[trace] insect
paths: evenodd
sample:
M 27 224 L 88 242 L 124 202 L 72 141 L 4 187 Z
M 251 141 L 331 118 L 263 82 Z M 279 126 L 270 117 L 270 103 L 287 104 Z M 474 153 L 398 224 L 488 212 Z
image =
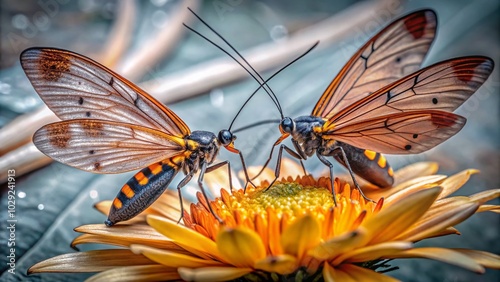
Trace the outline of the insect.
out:
M 284 117 L 279 107 L 282 118 L 279 124 L 281 135 L 274 145 L 264 167 L 268 165 L 274 150 L 281 142 L 290 136 L 295 151 L 282 143 L 279 149 L 277 164 L 275 171 L 276 180 L 280 172 L 280 165 L 283 149 L 298 160 L 304 160 L 315 154 L 322 163 L 328 166 L 333 188 L 333 165 L 326 157 L 333 157 L 347 168 L 355 185 L 365 199 L 354 174 L 379 187 L 387 187 L 393 184 L 393 171 L 386 159 L 381 153 L 394 154 L 414 154 L 426 151 L 443 142 L 455 134 L 464 126 L 466 118 L 452 113 L 480 87 L 493 70 L 493 62 L 490 58 L 478 56 L 457 58 L 441 62 L 419 70 L 421 64 L 435 36 L 437 23 L 436 14 L 431 10 L 420 10 L 396 20 L 373 37 L 357 51 L 323 93 L 310 115 L 294 118 Z
M 229 161 L 214 162 L 221 146 L 239 155 L 247 181 L 251 184 L 243 156 L 234 146 L 236 136 L 232 133 L 231 128 L 240 111 L 251 98 L 263 85 L 253 92 L 240 109 L 228 129 L 221 130 L 217 135 L 207 131 L 190 131 L 189 127 L 173 112 L 137 86 L 113 71 L 86 57 L 69 51 L 52 48 L 29 48 L 21 53 L 21 64 L 28 78 L 39 95 L 51 110 L 63 121 L 45 125 L 34 134 L 33 141 L 37 148 L 48 156 L 62 163 L 87 171 L 97 173 L 120 173 L 140 169 L 122 188 L 114 200 L 105 224 L 109 226 L 132 218 L 150 206 L 165 190 L 179 171 L 183 171 L 185 176 L 177 186 L 181 207 L 181 216 L 183 210 L 181 190 L 199 170 L 198 184 L 205 198 L 207 197 L 203 184 L 204 175 L 227 164 L 231 191 L 232 185 Z M 254 75 L 236 59 L 214 43 L 209 40 L 241 65 L 252 77 L 258 81 Z M 294 60 L 280 70 L 276 74 L 308 53 L 312 48 Z M 221 36 L 191 10 L 190 11 L 219 36 Z M 234 131 L 241 131 L 259 125 L 255 124 Z M 221 221 L 208 205 L 213 216 Z M 239 53 L 226 41 L 229 46 Z

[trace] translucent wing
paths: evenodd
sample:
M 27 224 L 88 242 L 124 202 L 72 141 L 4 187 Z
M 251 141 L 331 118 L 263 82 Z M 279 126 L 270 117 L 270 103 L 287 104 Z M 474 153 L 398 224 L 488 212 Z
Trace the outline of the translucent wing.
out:
M 21 64 L 36 91 L 51 110 L 62 120 L 83 119 L 95 119 L 133 124 L 163 131 L 174 136 L 186 136 L 191 132 L 186 124 L 173 112 L 134 84 L 109 69 L 90 59 L 78 54 L 63 50 L 43 48 L 32 48 L 24 51 L 21 55 Z
M 371 93 L 419 69 L 435 36 L 437 21 L 435 13 L 431 10 L 421 10 L 408 15 L 395 21 L 372 38 L 362 47 L 357 51 L 327 88 L 312 111 L 313 116 L 329 118 L 345 107 L 367 96 Z
M 425 111 L 418 111 L 398 113 L 372 118 L 336 128 L 322 137 L 327 138 L 332 138 L 360 148 L 370 149 L 381 153 L 396 154 L 414 154 L 423 152 L 430 149 L 443 142 L 458 132 L 465 125 L 466 119 L 458 115 L 441 111 L 427 110 Z
M 55 160 L 80 169 L 96 173 L 117 173 L 134 170 L 145 167 L 153 163 L 181 154 L 185 149 L 184 139 L 170 135 L 161 131 L 140 126 L 107 121 L 83 119 L 76 120 L 64 121 L 45 125 L 36 132 L 33 138 L 35 144 L 40 151 Z
M 346 125 L 387 115 L 418 110 L 438 110 L 452 112 L 471 96 L 481 86 L 491 73 L 494 67 L 491 59 L 484 57 L 464 57 L 444 61 L 425 68 L 389 85 L 345 108 L 332 117 L 326 124 L 326 128 L 340 127 Z

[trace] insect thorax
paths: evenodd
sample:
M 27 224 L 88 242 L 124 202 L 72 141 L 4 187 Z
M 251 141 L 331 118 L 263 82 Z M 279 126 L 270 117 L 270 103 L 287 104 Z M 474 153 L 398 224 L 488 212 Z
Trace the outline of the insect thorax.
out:
M 185 163 L 184 172 L 193 170 L 196 172 L 204 161 L 205 162 L 210 165 L 215 159 L 219 151 L 219 146 L 217 140 L 216 135 L 211 132 L 205 131 L 193 131 L 186 139 L 193 142 L 189 142 L 197 145 L 187 149 L 191 151 L 190 156 L 186 159 Z
M 322 142 L 321 134 L 319 133 L 319 129 L 321 129 L 325 121 L 322 118 L 313 116 L 301 116 L 293 120 L 295 124 L 294 130 L 292 134 L 293 139 L 297 141 L 303 150 L 306 155 L 310 156 L 321 146 Z

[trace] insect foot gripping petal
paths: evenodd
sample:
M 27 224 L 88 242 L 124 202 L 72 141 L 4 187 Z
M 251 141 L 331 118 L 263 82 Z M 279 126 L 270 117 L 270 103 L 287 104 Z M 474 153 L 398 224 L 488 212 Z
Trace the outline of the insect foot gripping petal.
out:
M 137 173 L 123 186 L 113 202 L 109 213 L 108 218 L 104 223 L 108 226 L 112 226 L 118 222 L 128 220 L 134 217 L 143 211 L 151 205 L 166 189 L 178 171 L 178 167 L 172 166 L 166 163 L 155 163 L 143 169 Z

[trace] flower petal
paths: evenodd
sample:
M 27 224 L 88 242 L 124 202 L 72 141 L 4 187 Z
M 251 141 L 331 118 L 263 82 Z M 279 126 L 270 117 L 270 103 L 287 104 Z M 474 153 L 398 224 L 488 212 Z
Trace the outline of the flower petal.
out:
M 456 191 L 460 188 L 469 180 L 471 175 L 478 173 L 479 173 L 479 170 L 472 169 L 468 169 L 451 176 L 444 180 L 440 185 L 443 189 L 443 190 L 438 198 L 440 199 L 445 197 L 451 194 Z
M 412 248 L 413 244 L 410 242 L 396 241 L 390 242 L 382 243 L 361 248 L 346 253 L 333 260 L 332 265 L 336 265 L 345 262 L 364 262 L 378 259 L 384 257 L 393 253 L 397 253 L 402 250 L 406 250 Z
M 319 223 L 313 216 L 309 215 L 305 215 L 304 217 L 298 219 L 292 223 L 285 229 L 281 235 L 281 244 L 285 253 L 293 255 L 299 258 L 299 261 L 303 257 L 310 248 L 314 247 L 319 244 L 321 232 Z
M 181 250 L 182 249 L 150 226 L 146 225 L 116 225 L 111 228 L 108 227 L 103 224 L 88 224 L 90 225 L 85 225 L 75 228 L 76 232 L 88 233 L 74 239 L 71 245 L 73 247 L 79 244 L 90 243 L 100 243 L 127 247 L 134 243 L 137 244 L 141 244 L 164 249 Z
M 356 282 L 356 280 L 355 280 L 342 270 L 334 268 L 327 263 L 325 263 L 322 273 L 323 275 L 324 281 L 331 282 L 340 282 L 338 281 L 344 282 L 348 282 L 353 281 L 351 282 Z
M 246 228 L 226 228 L 219 233 L 216 240 L 217 247 L 222 257 L 233 265 L 240 267 L 253 267 L 256 261 L 266 257 L 266 251 L 261 239 L 253 230 Z
M 490 212 L 500 213 L 500 206 L 498 205 L 482 205 L 478 208 L 477 212 L 492 211 Z
M 178 271 L 182 279 L 186 281 L 205 281 L 209 282 L 214 281 L 224 281 L 233 280 L 245 275 L 253 271 L 251 268 L 245 268 L 223 267 L 209 267 L 199 268 L 193 269 L 180 267 Z
M 176 269 L 169 268 L 163 265 L 150 265 L 146 266 L 131 266 L 115 268 L 99 273 L 93 276 L 86 280 L 86 282 L 105 281 L 129 282 L 138 281 L 162 281 L 179 280 L 180 276 Z
M 402 168 L 397 170 L 394 174 L 395 182 L 394 186 L 398 185 L 402 183 L 418 177 L 432 175 L 438 171 L 439 167 L 438 163 L 434 162 L 417 162 L 419 163 L 414 163 Z
M 403 251 L 386 257 L 387 258 L 416 258 L 418 257 L 431 259 L 444 262 L 462 267 L 477 273 L 484 273 L 484 268 L 478 263 L 476 261 L 465 254 L 455 251 L 451 249 L 427 247 L 428 248 L 416 248 L 408 250 Z
M 429 189 L 418 191 L 396 202 L 391 206 L 384 208 L 377 214 L 360 225 L 368 231 L 366 242 L 365 243 L 375 244 L 381 242 L 386 242 L 396 237 L 406 230 L 418 220 L 428 209 L 441 192 L 441 187 L 435 187 Z
M 147 218 L 147 223 L 160 233 L 176 242 L 180 246 L 188 250 L 201 257 L 206 258 L 208 257 L 213 258 L 220 259 L 221 257 L 215 242 L 197 232 L 159 216 L 150 215 Z
M 283 254 L 285 255 L 272 256 L 268 256 L 260 260 L 255 263 L 255 268 L 269 272 L 273 272 L 284 275 L 294 272 L 297 268 L 298 264 L 297 260 L 294 256 Z
M 143 265 L 150 265 L 155 264 L 154 262 L 141 255 L 137 255 L 126 249 L 110 249 L 106 250 L 96 250 L 84 252 L 72 253 L 65 254 L 50 258 L 34 265 L 28 269 L 28 274 L 43 272 L 95 272 L 102 271 L 120 266 Z
M 340 266 L 340 270 L 344 271 L 346 273 L 354 279 L 354 281 L 362 281 L 391 282 L 400 281 L 396 279 L 376 272 L 372 270 L 351 264 L 344 264 Z
M 333 237 L 329 240 L 318 245 L 309 251 L 308 255 L 320 260 L 328 260 L 333 258 L 341 254 L 353 249 L 358 246 L 360 241 L 362 241 L 366 233 L 363 229 L 358 229 L 354 231 L 347 232 L 342 235 Z
M 461 206 L 456 207 L 447 211 L 445 211 L 431 218 L 428 218 L 423 221 L 418 222 L 407 231 L 398 236 L 397 239 L 411 241 L 415 242 L 426 238 L 440 231 L 453 226 L 463 221 L 475 213 L 478 207 L 477 203 L 466 203 Z
M 195 257 L 174 252 L 150 247 L 141 245 L 131 245 L 130 250 L 136 254 L 141 254 L 145 256 L 151 260 L 163 265 L 173 268 L 184 267 L 195 268 L 199 267 L 212 266 L 219 266 L 223 263 L 214 260 L 210 260 L 202 259 Z
M 378 187 L 374 189 L 367 190 L 367 196 L 373 199 L 378 199 L 382 197 L 386 198 L 390 197 L 393 198 L 399 195 L 404 195 L 413 193 L 414 191 L 421 190 L 425 188 L 431 187 L 435 186 L 447 177 L 444 175 L 426 175 L 409 180 L 387 189 L 381 189 Z
M 499 198 L 500 196 L 500 189 L 491 189 L 493 190 L 488 190 L 480 192 L 469 197 L 471 200 L 472 201 L 476 202 L 481 205 L 493 199 Z
M 477 250 L 465 249 L 451 249 L 453 250 L 460 253 L 465 255 L 474 260 L 481 265 L 485 267 L 496 269 L 500 269 L 500 256 L 492 253 Z

